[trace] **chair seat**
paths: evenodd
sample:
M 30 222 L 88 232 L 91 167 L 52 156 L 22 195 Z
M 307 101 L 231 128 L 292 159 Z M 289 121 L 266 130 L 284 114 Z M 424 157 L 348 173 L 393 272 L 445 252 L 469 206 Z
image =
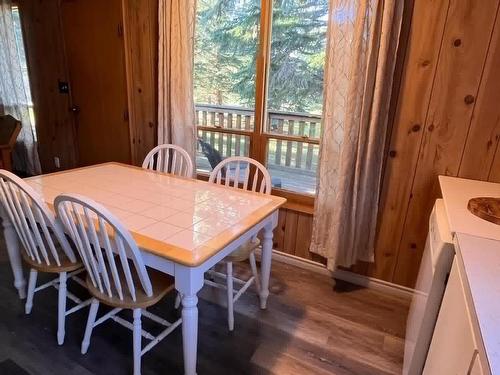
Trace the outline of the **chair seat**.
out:
M 129 295 L 125 276 L 122 271 L 119 273 L 122 290 L 127 290 L 124 294 L 123 301 L 119 299 L 117 291 L 113 288 L 113 297 L 109 297 L 105 290 L 101 292 L 93 284 L 88 274 L 86 281 L 87 287 L 90 293 L 101 302 L 109 306 L 129 309 L 140 308 L 146 308 L 155 304 L 161 300 L 167 293 L 174 289 L 174 278 L 161 272 L 157 271 L 153 269 L 147 268 L 152 286 L 152 295 L 148 296 L 145 294 L 143 289 L 140 285 L 140 283 L 134 272 L 132 274 L 134 282 L 136 294 L 136 300 L 134 301 L 130 295 Z
M 239 262 L 246 261 L 249 257 L 251 252 L 257 248 L 260 245 L 260 241 L 257 237 L 254 241 L 250 240 L 245 243 L 232 253 L 223 259 L 224 262 Z
M 60 266 L 55 263 L 48 265 L 45 262 L 39 263 L 31 259 L 27 255 L 23 250 L 22 257 L 24 261 L 32 268 L 40 272 L 53 273 L 70 272 L 74 271 L 83 267 L 83 263 L 79 260 L 73 263 L 67 257 L 62 251 L 59 251 Z

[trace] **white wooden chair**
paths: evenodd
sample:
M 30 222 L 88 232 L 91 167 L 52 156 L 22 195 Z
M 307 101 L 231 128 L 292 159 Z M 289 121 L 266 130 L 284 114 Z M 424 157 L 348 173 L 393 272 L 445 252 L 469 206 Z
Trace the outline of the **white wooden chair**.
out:
M 181 147 L 171 144 L 163 144 L 157 146 L 150 151 L 145 158 L 143 163 L 142 168 L 188 177 L 193 177 L 193 163 L 188 153 Z
M 146 308 L 155 304 L 174 288 L 174 281 L 171 276 L 145 267 L 141 254 L 132 236 L 113 214 L 101 205 L 85 197 L 74 194 L 63 194 L 55 198 L 55 206 L 60 218 L 76 245 L 88 274 L 86 282 L 89 291 L 93 297 L 81 349 L 82 354 L 87 353 L 93 328 L 110 318 L 133 331 L 133 347 L 134 375 L 140 374 L 141 356 L 151 349 L 181 324 L 181 319 L 171 323 L 147 311 Z M 157 337 L 142 329 L 141 316 L 143 315 L 166 327 Z M 133 309 L 133 324 L 115 314 L 124 309 Z M 115 308 L 96 320 L 100 302 Z M 142 337 L 151 341 L 142 349 Z
M 260 292 L 259 274 L 257 269 L 254 251 L 260 244 L 259 238 L 254 237 L 231 254 L 222 260 L 226 267 L 226 274 L 217 272 L 213 269 L 209 271 L 209 276 L 213 279 L 205 280 L 205 284 L 227 290 L 228 319 L 228 327 L 230 331 L 234 330 L 234 304 L 249 287 L 254 282 L 258 293 Z M 224 185 L 233 188 L 249 190 L 266 194 L 271 194 L 271 178 L 266 168 L 256 160 L 246 157 L 235 156 L 227 158 L 217 165 L 209 176 L 209 182 Z M 246 261 L 249 260 L 253 276 L 249 279 L 245 281 L 237 278 L 233 276 L 233 263 Z M 216 282 L 216 278 L 226 279 L 225 285 Z M 180 296 L 177 296 L 176 303 L 177 308 L 180 303 Z M 234 289 L 234 283 L 239 284 L 240 288 L 237 290 Z
M 65 317 L 70 314 L 79 310 L 90 303 L 90 299 L 83 302 L 73 294 L 67 291 L 67 280 L 72 279 L 85 287 L 84 281 L 75 276 L 84 270 L 81 261 L 77 258 L 64 233 L 61 225 L 38 194 L 25 182 L 15 175 L 5 170 L 0 170 L 0 197 L 5 212 L 12 223 L 22 245 L 22 257 L 24 261 L 30 268 L 27 297 L 25 308 L 26 314 L 30 314 L 32 309 L 34 293 L 52 286 L 58 289 L 58 322 L 57 337 L 59 345 L 63 345 L 65 334 Z M 54 273 L 59 274 L 58 278 L 36 287 L 38 272 Z M 77 304 L 73 308 L 66 310 L 67 297 Z

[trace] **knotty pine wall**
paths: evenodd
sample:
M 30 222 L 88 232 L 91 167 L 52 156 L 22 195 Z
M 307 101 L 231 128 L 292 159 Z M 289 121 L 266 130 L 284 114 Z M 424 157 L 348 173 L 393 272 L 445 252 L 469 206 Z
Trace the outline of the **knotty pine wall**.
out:
M 417 0 L 414 5 L 409 37 L 406 49 L 406 54 L 384 177 L 379 226 L 376 248 L 376 261 L 374 265 L 361 265 L 355 268 L 358 272 L 406 286 L 414 286 L 428 228 L 428 218 L 435 199 L 440 196 L 437 176 L 441 174 L 491 181 L 500 181 L 500 153 L 498 147 L 500 132 L 500 20 L 498 16 L 499 0 Z
M 122 0 L 122 6 L 124 14 L 125 46 L 129 102 L 130 133 L 132 157 L 132 164 L 141 165 L 144 158 L 151 149 L 156 146 L 157 124 L 157 95 L 158 27 L 158 0 Z
M 22 22 L 26 54 L 30 79 L 32 97 L 36 113 L 35 117 L 37 130 L 39 156 L 43 171 L 48 172 L 55 171 L 54 157 L 59 156 L 62 169 L 76 167 L 77 157 L 75 142 L 76 133 L 73 115 L 70 111 L 71 103 L 69 94 L 60 94 L 58 90 L 58 81 L 69 81 L 66 59 L 64 52 L 64 41 L 61 29 L 60 9 L 58 0 L 19 0 L 15 2 L 19 5 Z
M 36 123 L 42 169 L 44 173 L 56 171 L 54 157 L 60 157 L 61 170 L 78 166 L 77 148 L 75 142 L 76 133 L 74 116 L 70 109 L 72 105 L 70 95 L 58 93 L 58 81 L 69 81 L 63 31 L 62 30 L 60 0 L 17 0 L 20 9 L 33 98 L 36 114 Z M 156 78 L 158 25 L 157 20 L 158 5 L 157 0 L 122 0 L 125 51 L 131 148 L 131 162 L 139 166 L 147 153 L 156 143 L 157 120 Z
M 388 145 L 376 247 L 376 264 L 358 264 L 352 269 L 356 272 L 407 286 L 414 286 L 427 231 L 428 217 L 434 201 L 440 195 L 436 176 L 443 174 L 500 182 L 500 154 L 498 147 L 500 132 L 500 19 L 498 15 L 499 0 L 417 0 L 406 0 L 408 18 L 403 26 L 402 52 L 392 109 L 391 134 Z M 58 0 L 39 0 L 35 2 L 21 0 L 31 73 L 34 81 L 40 151 L 44 171 L 52 170 L 52 155 L 63 152 L 72 155 L 71 130 L 61 130 L 64 125 L 71 129 L 71 121 L 67 119 L 67 102 L 54 93 L 53 81 L 65 75 L 64 52 L 59 49 L 61 38 L 57 13 Z M 123 0 L 128 92 L 133 163 L 139 164 L 148 150 L 154 146 L 156 137 L 156 122 L 157 0 Z M 319 258 L 309 252 L 312 223 L 311 214 L 283 208 L 280 215 L 274 241 L 276 250 L 324 263 L 324 259 Z
M 288 254 L 296 256 L 321 263 L 326 265 L 326 259 L 309 251 L 312 231 L 312 215 L 308 213 L 300 212 L 290 209 L 280 209 L 278 223 L 274 233 L 273 242 L 273 248 Z
M 356 272 L 413 288 L 415 283 L 428 229 L 428 218 L 434 202 L 440 195 L 437 176 L 441 174 L 496 182 L 500 182 L 500 21 L 498 0 L 417 0 L 412 7 L 408 33 L 403 32 L 402 44 L 404 60 L 401 67 L 401 76 L 394 103 L 392 129 L 387 152 L 376 244 L 374 264 L 360 263 L 351 269 Z M 308 249 L 312 225 L 312 216 L 286 210 L 280 214 L 275 242 L 276 248 L 288 253 L 312 259 Z

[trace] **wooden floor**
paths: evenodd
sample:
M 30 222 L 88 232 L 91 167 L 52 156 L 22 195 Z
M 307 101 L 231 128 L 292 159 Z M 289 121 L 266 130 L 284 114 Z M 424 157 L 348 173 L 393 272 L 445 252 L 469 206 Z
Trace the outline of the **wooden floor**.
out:
M 246 294 L 236 306 L 235 333 L 227 332 L 223 292 L 206 287 L 200 295 L 199 316 L 198 374 L 336 374 L 340 375 L 359 374 L 401 374 L 404 330 L 409 300 L 366 289 L 358 289 L 349 284 L 337 284 L 334 290 L 332 281 L 327 277 L 275 262 L 272 273 L 272 288 L 268 310 L 262 312 L 257 306 L 257 298 L 253 291 Z M 3 307 L 0 316 L 0 374 L 18 375 L 35 374 L 130 374 L 132 365 L 132 333 L 110 320 L 94 330 L 89 351 L 85 356 L 80 354 L 80 344 L 86 320 L 87 309 L 67 317 L 65 345 L 60 348 L 56 342 L 57 293 L 53 288 L 36 293 L 32 315 L 24 316 L 24 308 L 12 285 L 12 277 L 2 244 L 0 249 L 0 298 Z M 182 339 L 180 329 L 176 331 L 143 357 L 142 374 L 182 374 Z M 177 314 L 173 309 L 173 296 L 169 296 L 151 310 L 159 315 L 173 319 Z M 84 295 L 85 291 L 73 284 L 68 287 L 78 295 Z M 148 330 L 155 333 L 155 326 L 145 324 Z M 240 274 L 248 274 L 247 268 L 239 268 Z

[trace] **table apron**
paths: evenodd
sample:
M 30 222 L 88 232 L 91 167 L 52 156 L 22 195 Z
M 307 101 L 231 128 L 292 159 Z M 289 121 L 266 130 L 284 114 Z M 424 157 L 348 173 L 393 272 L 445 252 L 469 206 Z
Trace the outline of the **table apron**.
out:
M 183 292 L 186 286 L 182 287 L 177 280 L 178 277 L 183 278 L 187 276 L 191 278 L 198 278 L 202 281 L 203 274 L 227 256 L 239 248 L 241 245 L 255 237 L 264 227 L 269 226 L 272 230 L 277 225 L 278 211 L 272 213 L 229 244 L 199 265 L 194 267 L 186 266 L 171 260 L 162 257 L 141 249 L 144 262 L 147 266 L 175 277 L 176 279 L 176 289 Z M 191 280 L 197 285 L 187 286 L 187 289 L 196 292 L 204 285 L 202 283 Z

